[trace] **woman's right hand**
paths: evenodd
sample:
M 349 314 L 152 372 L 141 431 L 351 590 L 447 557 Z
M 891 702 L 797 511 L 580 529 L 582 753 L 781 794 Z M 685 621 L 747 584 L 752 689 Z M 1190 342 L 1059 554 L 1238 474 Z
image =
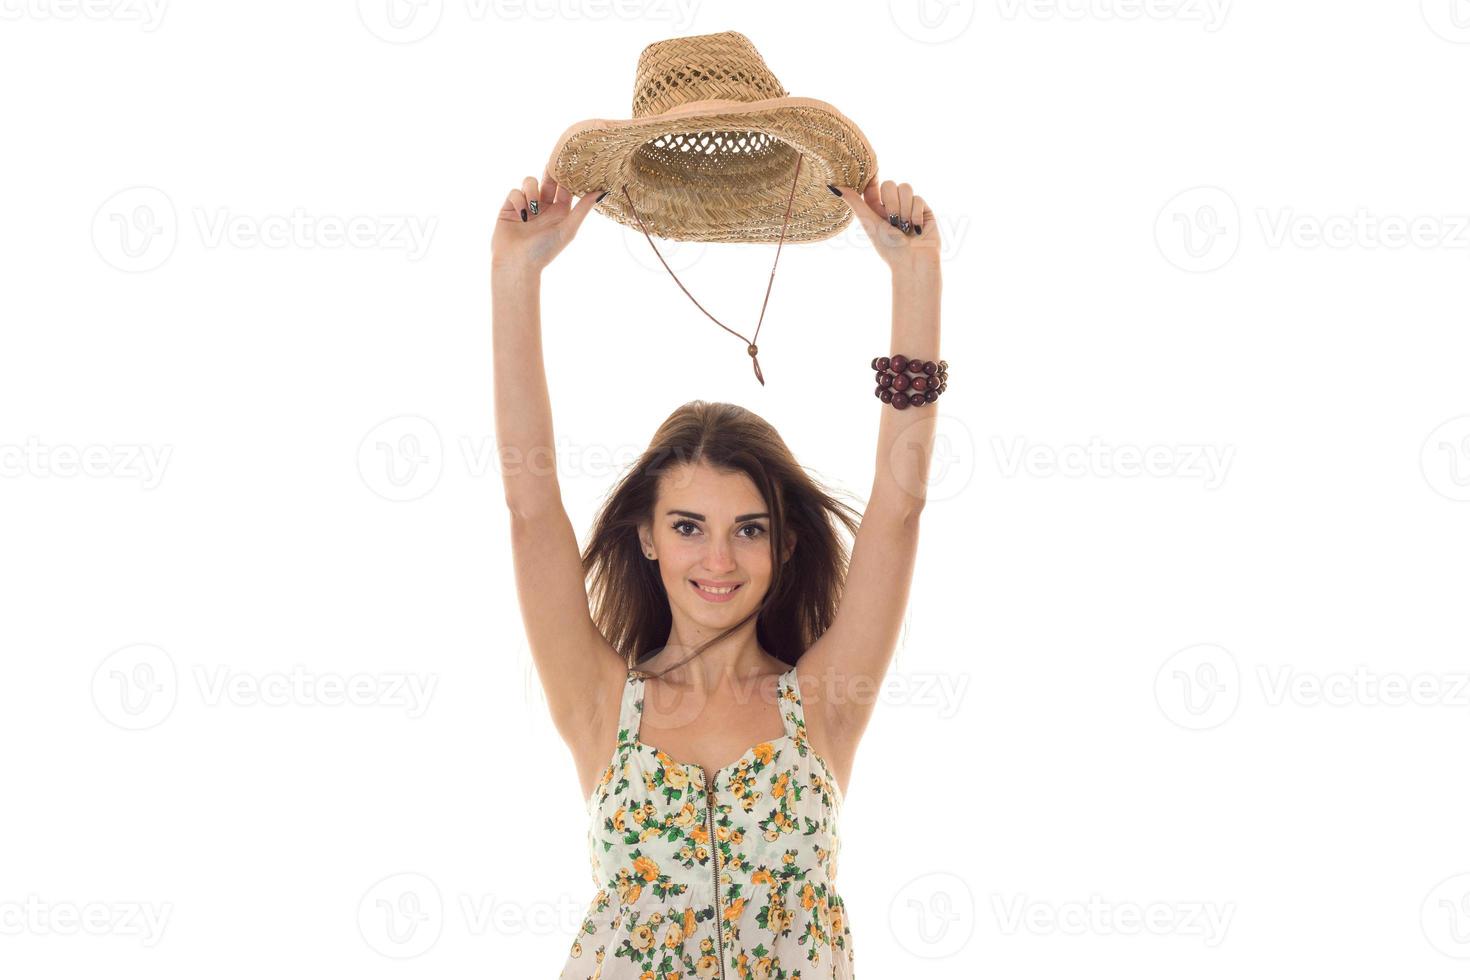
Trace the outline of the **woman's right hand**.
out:
M 585 194 L 573 207 L 570 192 L 561 188 L 548 174 L 544 174 L 539 187 L 535 177 L 526 177 L 520 188 L 510 191 L 498 215 L 492 239 L 492 261 L 494 265 L 535 272 L 541 271 L 571 242 L 580 226 L 602 195 Z M 538 203 L 535 212 L 531 207 L 532 200 Z

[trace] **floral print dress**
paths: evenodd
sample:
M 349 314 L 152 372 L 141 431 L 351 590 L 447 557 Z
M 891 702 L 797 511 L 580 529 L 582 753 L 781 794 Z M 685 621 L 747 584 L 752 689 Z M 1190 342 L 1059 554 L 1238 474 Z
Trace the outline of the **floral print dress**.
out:
M 809 747 L 795 666 L 778 678 L 777 691 L 786 735 L 749 747 L 739 760 L 715 772 L 678 761 L 639 740 L 645 678 L 631 669 L 622 696 L 617 748 L 588 800 L 590 858 L 596 892 L 558 980 L 850 980 L 854 976 L 852 939 L 844 904 L 835 887 L 841 795 L 829 765 Z

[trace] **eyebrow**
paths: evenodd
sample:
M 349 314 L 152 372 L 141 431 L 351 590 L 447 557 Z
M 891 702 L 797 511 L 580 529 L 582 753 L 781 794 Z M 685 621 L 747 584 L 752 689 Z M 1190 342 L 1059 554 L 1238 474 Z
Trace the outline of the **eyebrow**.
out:
M 701 521 L 706 520 L 705 515 L 687 511 L 679 510 L 669 510 L 667 514 L 687 517 Z M 746 514 L 737 516 L 734 520 L 736 523 L 752 519 L 761 518 L 769 518 L 769 513 L 765 512 Z

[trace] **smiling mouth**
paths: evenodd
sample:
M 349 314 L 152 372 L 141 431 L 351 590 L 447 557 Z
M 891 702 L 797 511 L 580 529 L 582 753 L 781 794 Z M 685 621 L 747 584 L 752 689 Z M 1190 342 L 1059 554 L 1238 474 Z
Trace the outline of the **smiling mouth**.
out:
M 723 590 L 711 590 L 704 587 L 694 580 L 689 580 L 691 585 L 701 597 L 714 602 L 729 601 L 743 584 L 738 584 Z

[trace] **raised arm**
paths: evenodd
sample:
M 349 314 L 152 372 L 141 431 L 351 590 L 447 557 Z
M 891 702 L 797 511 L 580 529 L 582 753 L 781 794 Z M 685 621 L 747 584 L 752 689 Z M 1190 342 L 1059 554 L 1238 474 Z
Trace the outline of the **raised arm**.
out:
M 938 401 L 899 410 L 875 398 L 869 403 L 879 416 L 874 482 L 852 550 L 843 596 L 832 625 L 802 657 L 798 673 L 803 689 L 823 692 L 822 716 L 836 755 L 851 754 L 875 707 L 877 694 L 894 653 L 908 599 L 918 542 L 919 518 L 924 507 Z M 914 196 L 909 185 L 886 181 L 879 187 L 875 178 L 862 196 L 849 188 L 839 188 L 890 269 L 892 289 L 892 329 L 886 355 L 900 354 L 921 361 L 940 361 L 940 245 L 938 225 L 922 198 Z M 890 213 L 911 223 L 909 232 L 888 223 Z
M 598 723 L 607 691 L 618 689 L 610 680 L 623 671 L 621 659 L 596 629 L 590 614 L 578 542 L 563 505 L 557 474 L 553 425 L 540 332 L 540 289 L 543 269 L 571 239 L 595 201 L 585 196 L 572 208 L 569 194 L 545 176 L 540 185 L 528 176 L 520 189 L 510 192 L 499 215 L 493 240 L 491 271 L 495 432 L 509 520 L 517 591 L 528 641 L 554 724 L 576 753 Z

